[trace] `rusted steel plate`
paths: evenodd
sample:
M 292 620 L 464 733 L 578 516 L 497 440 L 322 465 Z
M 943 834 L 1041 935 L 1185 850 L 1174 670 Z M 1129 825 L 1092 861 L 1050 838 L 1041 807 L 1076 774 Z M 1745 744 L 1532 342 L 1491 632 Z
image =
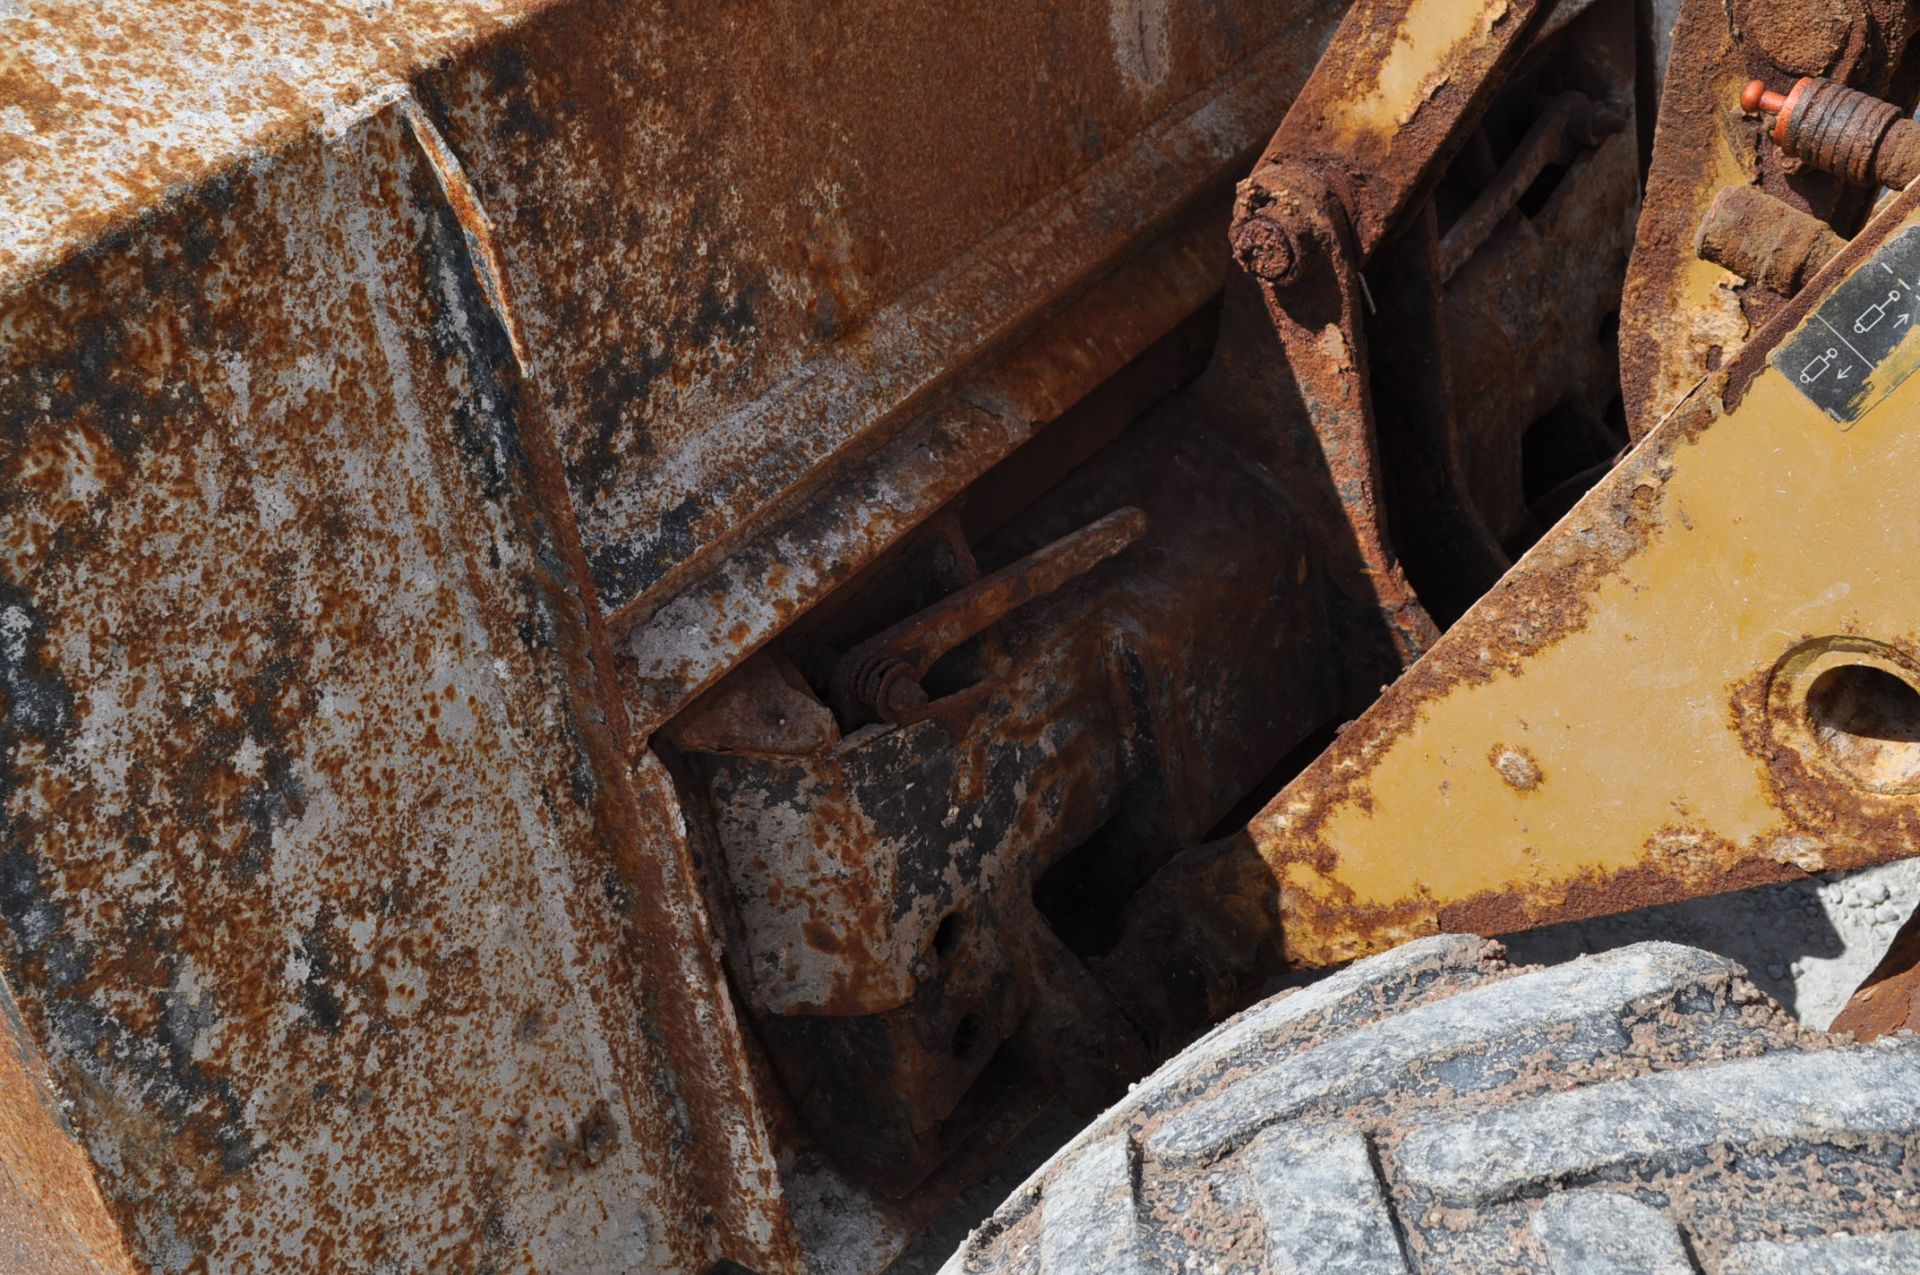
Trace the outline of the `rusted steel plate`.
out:
M 1911 428 L 1920 340 L 1888 338 L 1866 395 L 1850 399 L 1839 421 L 1803 389 L 1831 324 L 1844 324 L 1920 258 L 1914 191 L 1823 272 L 1797 305 L 1616 469 L 1420 662 L 1256 819 L 1247 833 L 1281 880 L 1286 951 L 1296 961 L 1322 964 L 1443 927 L 1491 933 L 1892 858 L 1920 850 L 1920 757 L 1900 713 L 1920 683 L 1920 528 L 1906 474 L 1920 458 L 1920 437 Z
M 757 6 L 567 4 L 422 77 L 422 89 L 499 226 L 540 382 L 561 443 L 598 589 L 617 624 L 641 619 L 692 577 L 702 556 L 736 546 L 759 512 L 910 419 L 930 392 L 1245 160 L 1306 74 L 1336 13 L 1318 5 L 1231 2 L 1196 10 L 1156 0 L 1082 0 L 1044 7 L 785 3 Z M 583 57 L 580 32 L 593 31 L 594 53 Z
M 1505 71 L 1523 54 L 1544 7 L 1532 0 L 1360 0 L 1347 11 L 1322 60 L 1268 144 L 1248 184 L 1280 191 L 1292 187 L 1282 171 L 1308 172 L 1335 191 L 1351 227 L 1358 260 L 1364 262 L 1396 223 L 1413 193 L 1438 172 L 1489 99 L 1505 80 Z M 1559 7 L 1577 13 L 1585 4 L 1575 3 Z
M 245 158 L 417 80 L 496 223 L 604 595 L 617 608 L 662 581 L 869 432 L 1087 274 L 1256 145 L 1312 63 L 1338 12 L 1306 3 L 1185 10 L 1161 0 L 1094 0 L 1030 11 L 787 5 L 745 11 L 693 4 L 518 3 L 490 0 L 449 7 L 408 0 L 380 10 L 196 4 L 90 7 L 45 3 L 0 15 L 12 43 L 0 76 L 10 126 L 0 207 L 0 280 L 25 280 L 94 237 Z
M 0 956 L 112 1209 L 139 1258 L 159 1268 L 286 1269 L 702 1269 L 718 1256 L 780 1268 L 778 1223 L 727 1203 L 760 1148 L 728 1038 L 687 865 L 657 851 L 626 782 L 618 719 L 606 711 L 555 461 L 485 271 L 485 225 L 410 132 L 404 110 L 385 109 L 218 179 L 0 302 L 0 675 L 7 710 L 0 720 Z
M 26 0 L 0 8 L 0 294 L 47 269 L 87 244 L 253 154 L 264 153 L 332 118 L 352 120 L 368 99 L 392 95 L 408 72 L 538 8 L 542 0 L 396 0 L 379 4 L 307 4 L 270 0 L 128 0 L 105 7 L 82 0 Z

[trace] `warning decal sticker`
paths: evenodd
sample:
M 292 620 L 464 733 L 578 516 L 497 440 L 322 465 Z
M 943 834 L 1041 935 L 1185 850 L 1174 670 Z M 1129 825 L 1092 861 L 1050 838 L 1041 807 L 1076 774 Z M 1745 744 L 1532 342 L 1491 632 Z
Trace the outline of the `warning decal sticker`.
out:
M 1914 281 L 1920 280 L 1920 225 L 1903 231 L 1845 280 L 1771 356 L 1768 361 L 1829 416 L 1844 427 L 1852 425 L 1920 365 L 1912 349 L 1896 360 L 1889 360 L 1915 326 L 1920 309 L 1916 304 Z

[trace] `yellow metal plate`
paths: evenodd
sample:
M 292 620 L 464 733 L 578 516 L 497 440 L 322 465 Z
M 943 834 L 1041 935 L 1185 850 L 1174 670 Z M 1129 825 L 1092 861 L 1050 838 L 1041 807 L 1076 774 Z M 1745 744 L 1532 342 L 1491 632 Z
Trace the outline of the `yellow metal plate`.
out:
M 1850 419 L 1832 417 L 1792 369 L 1759 364 L 1759 347 L 1695 394 L 1257 819 L 1247 833 L 1281 880 L 1287 955 L 1300 963 L 1328 963 L 1441 928 L 1497 932 L 1911 854 L 1919 842 L 1920 744 L 1907 714 L 1920 704 L 1920 498 L 1909 477 L 1920 467 L 1920 384 L 1904 378 L 1920 360 L 1920 341 L 1908 334 L 1886 344 Z M 1880 274 L 1884 262 L 1848 252 L 1808 292 L 1838 300 L 1856 270 Z M 1870 232 L 1883 254 L 1903 251 L 1913 203 L 1907 198 Z M 1817 310 L 1771 347 L 1790 352 L 1835 315 Z M 1723 413 L 1720 397 L 1752 373 L 1737 404 Z

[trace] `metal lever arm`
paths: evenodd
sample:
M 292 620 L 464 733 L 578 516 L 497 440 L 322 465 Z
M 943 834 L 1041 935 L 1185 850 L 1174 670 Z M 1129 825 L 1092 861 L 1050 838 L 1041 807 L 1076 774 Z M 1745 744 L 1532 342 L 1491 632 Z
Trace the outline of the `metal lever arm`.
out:
M 1239 193 L 1232 236 L 1242 264 L 1269 285 L 1284 285 L 1296 272 L 1309 245 L 1294 243 L 1294 232 L 1312 227 L 1289 222 L 1292 205 L 1324 188 L 1336 192 L 1350 227 L 1358 264 L 1366 261 L 1474 127 L 1513 64 L 1525 50 L 1537 19 L 1550 5 L 1533 0 L 1359 0 L 1348 13 Z
M 832 677 L 835 700 L 854 703 L 894 725 L 918 719 L 929 700 L 919 681 L 942 656 L 1025 604 L 1054 591 L 1130 545 L 1147 529 L 1147 517 L 1141 510 L 1126 506 L 980 579 L 861 643 L 839 660 Z

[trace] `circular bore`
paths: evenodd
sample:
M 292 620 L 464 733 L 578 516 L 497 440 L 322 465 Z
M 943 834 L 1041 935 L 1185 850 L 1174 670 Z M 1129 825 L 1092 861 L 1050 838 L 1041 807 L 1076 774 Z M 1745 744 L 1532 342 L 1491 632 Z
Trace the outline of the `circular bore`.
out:
M 1793 750 L 1806 762 L 1862 791 L 1888 795 L 1920 793 L 1920 671 L 1896 648 L 1872 639 L 1838 635 L 1801 644 L 1777 666 L 1769 694 L 1771 726 L 1775 742 Z

